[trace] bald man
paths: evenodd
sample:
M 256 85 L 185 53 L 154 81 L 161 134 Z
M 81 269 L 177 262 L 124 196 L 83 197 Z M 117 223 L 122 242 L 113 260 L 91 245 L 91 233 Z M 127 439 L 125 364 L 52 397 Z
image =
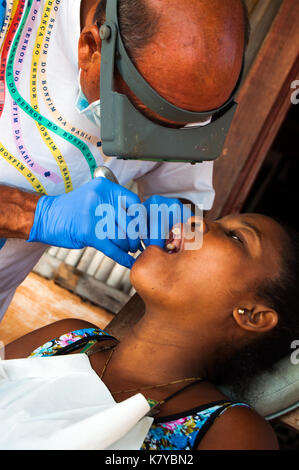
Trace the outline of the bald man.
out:
M 0 77 L 0 319 L 2 318 L 18 286 L 32 269 L 49 244 L 75 250 L 91 245 L 129 269 L 135 260 L 128 254 L 139 249 L 141 241 L 117 235 L 100 239 L 95 229 L 102 208 L 108 204 L 116 207 L 120 198 L 126 198 L 126 210 L 133 204 L 162 197 L 164 202 L 186 200 L 210 210 L 214 197 L 212 178 L 213 163 L 207 162 L 195 166 L 179 163 L 160 163 L 109 159 L 101 152 L 99 103 L 100 94 L 101 43 L 99 28 L 105 21 L 106 0 L 21 0 L 17 2 L 7 2 L 6 13 L 0 38 L 2 49 Z M 240 73 L 248 29 L 248 19 L 242 0 L 119 0 L 119 22 L 124 43 L 133 62 L 145 79 L 156 91 L 170 102 L 184 109 L 194 111 L 208 111 L 224 104 L 233 91 Z M 189 124 L 167 121 L 140 103 L 116 71 L 115 78 L 115 90 L 127 95 L 137 109 L 152 120 L 168 126 L 182 127 Z M 113 170 L 119 180 L 120 186 L 101 179 L 93 181 L 93 170 L 104 162 Z M 139 197 L 123 187 L 132 179 L 138 184 Z M 112 222 L 120 227 L 122 235 L 127 235 L 127 220 L 123 226 L 116 215 Z

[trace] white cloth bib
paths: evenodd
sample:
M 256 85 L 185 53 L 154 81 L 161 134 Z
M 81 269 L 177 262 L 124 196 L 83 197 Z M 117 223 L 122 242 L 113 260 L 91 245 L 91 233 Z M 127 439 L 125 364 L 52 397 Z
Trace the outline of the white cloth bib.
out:
M 139 450 L 153 422 L 153 418 L 145 417 L 150 408 L 143 395 L 138 394 L 123 402 L 116 403 L 108 389 L 91 367 L 88 357 L 84 354 L 64 356 L 21 359 L 0 361 L 0 449 L 5 450 L 123 450 Z

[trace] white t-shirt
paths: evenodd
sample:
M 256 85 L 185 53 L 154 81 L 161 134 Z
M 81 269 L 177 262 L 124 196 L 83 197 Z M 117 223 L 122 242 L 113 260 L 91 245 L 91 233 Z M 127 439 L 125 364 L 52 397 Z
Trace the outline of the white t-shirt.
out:
M 2 47 L 0 73 L 0 184 L 10 185 L 30 191 L 37 191 L 49 195 L 57 195 L 76 188 L 91 180 L 94 168 L 104 163 L 100 143 L 99 129 L 76 109 L 75 104 L 79 93 L 78 78 L 79 73 L 77 52 L 80 33 L 80 0 L 48 0 L 18 1 L 8 0 L 8 7 L 14 14 L 14 20 L 10 25 L 8 15 L 1 34 Z M 206 211 L 213 205 L 214 193 L 212 182 L 213 162 L 194 165 L 179 163 L 162 163 L 119 160 L 111 157 L 105 164 L 111 167 L 122 186 L 133 180 L 137 182 L 140 196 L 145 199 L 155 194 L 170 197 L 180 197 L 202 205 Z M 18 240 L 7 240 L 3 247 L 0 239 L 0 319 L 4 314 L 16 288 L 33 268 L 47 246 Z M 16 30 L 10 48 L 8 41 L 12 30 Z

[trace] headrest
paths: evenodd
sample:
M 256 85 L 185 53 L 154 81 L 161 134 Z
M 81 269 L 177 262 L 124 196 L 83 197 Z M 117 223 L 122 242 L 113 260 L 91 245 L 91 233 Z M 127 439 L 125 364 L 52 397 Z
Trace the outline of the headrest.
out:
M 245 401 L 253 407 L 257 412 L 268 420 L 274 419 L 287 413 L 299 407 L 299 365 L 294 365 L 291 361 L 289 355 L 276 363 L 271 371 L 264 372 L 258 375 L 251 381 L 246 394 Z M 234 400 L 241 400 L 233 391 L 231 387 L 227 386 L 220 387 L 221 391 Z

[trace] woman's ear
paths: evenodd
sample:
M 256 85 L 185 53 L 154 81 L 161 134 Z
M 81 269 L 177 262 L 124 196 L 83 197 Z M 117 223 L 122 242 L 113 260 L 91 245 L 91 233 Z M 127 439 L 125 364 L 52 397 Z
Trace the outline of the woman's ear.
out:
M 238 326 L 247 331 L 266 332 L 272 330 L 277 325 L 278 321 L 278 316 L 277 312 L 261 304 L 257 304 L 253 306 L 244 306 L 244 305 L 234 308 L 233 313 L 233 317 Z
M 99 29 L 97 25 L 93 25 L 85 27 L 81 33 L 79 40 L 78 47 L 78 56 L 79 68 L 83 70 L 83 71 L 87 71 L 90 66 L 97 60 L 99 60 L 101 53 L 101 41 L 99 33 Z

